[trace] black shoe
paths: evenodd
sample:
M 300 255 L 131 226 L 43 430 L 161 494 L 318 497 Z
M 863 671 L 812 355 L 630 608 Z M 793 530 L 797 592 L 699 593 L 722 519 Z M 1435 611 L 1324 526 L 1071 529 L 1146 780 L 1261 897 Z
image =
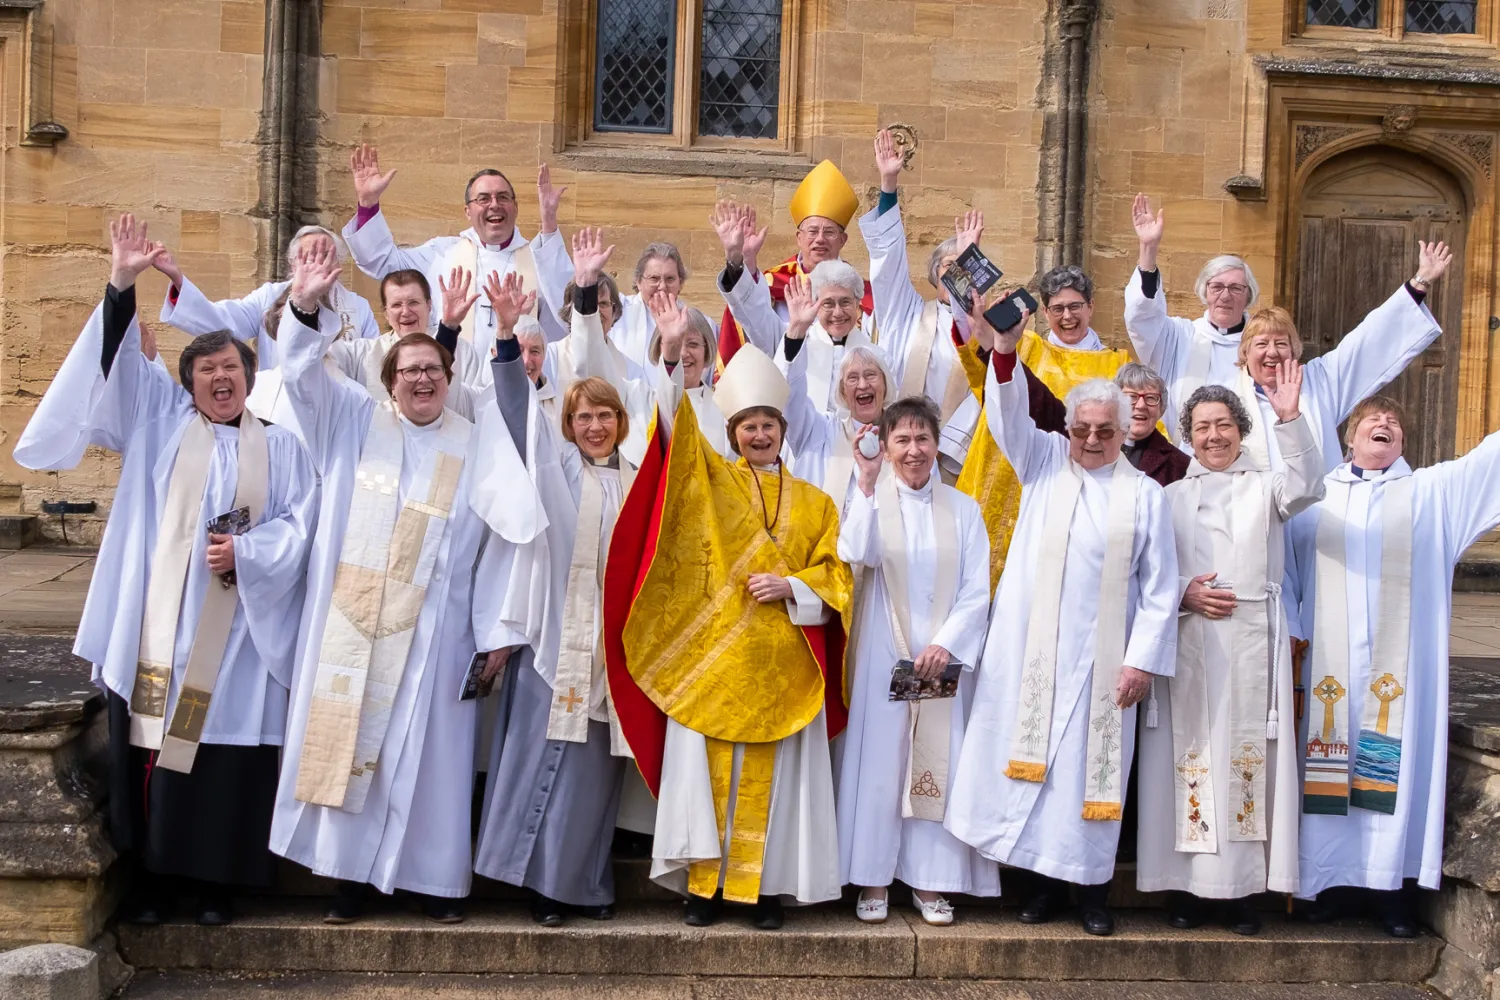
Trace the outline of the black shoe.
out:
M 653 835 L 617 828 L 612 841 L 612 853 L 615 857 L 625 859 L 645 859 L 652 857 Z
M 200 889 L 198 902 L 197 923 L 203 926 L 227 926 L 233 922 L 233 900 L 232 893 L 227 886 L 210 885 L 205 883 Z
M 763 930 L 777 930 L 782 928 L 784 920 L 783 908 L 778 896 L 760 895 L 752 911 L 752 924 L 755 928 Z
M 1208 921 L 1207 909 L 1199 898 L 1189 893 L 1181 891 L 1172 891 L 1168 893 L 1167 910 L 1167 922 L 1171 927 L 1182 930 L 1198 928 Z
M 1302 915 L 1308 922 L 1316 924 L 1326 924 L 1337 920 L 1346 915 L 1346 908 L 1340 894 L 1335 889 L 1325 889 L 1303 908 Z
M 1114 919 L 1107 906 L 1110 884 L 1109 883 L 1079 886 L 1079 901 L 1082 928 L 1088 933 L 1097 936 L 1110 936 L 1114 930 Z
M 545 927 L 561 927 L 564 922 L 564 905 L 560 902 L 538 894 L 533 900 L 531 906 L 531 914 L 534 921 L 539 925 Z
M 157 926 L 170 919 L 172 907 L 168 899 L 151 894 L 127 900 L 121 907 L 118 918 L 124 922 L 141 926 Z
M 1224 926 L 1232 932 L 1245 936 L 1253 936 L 1259 933 L 1262 925 L 1260 915 L 1254 905 L 1254 897 L 1244 897 L 1226 902 Z
M 1032 895 L 1023 905 L 1019 914 L 1019 921 L 1026 924 L 1044 924 L 1054 919 L 1063 907 L 1064 901 L 1060 889 L 1050 882 Z
M 368 895 L 368 888 L 366 884 L 340 880 L 335 898 L 325 912 L 323 919 L 324 924 L 337 925 L 349 924 L 359 919 L 365 912 Z
M 1414 894 L 1405 889 L 1391 891 L 1372 891 L 1371 895 L 1374 896 L 1383 926 L 1388 934 L 1395 938 L 1416 938 L 1420 932 L 1420 926 L 1417 918 Z
M 707 927 L 716 923 L 720 915 L 721 905 L 719 896 L 708 898 L 694 895 L 690 895 L 686 904 L 684 922 L 687 926 L 698 927 Z
M 615 918 L 616 914 L 615 906 L 611 904 L 603 904 L 601 905 L 586 905 L 573 907 L 574 912 L 586 918 L 600 921 L 611 920 Z
M 413 893 L 419 900 L 422 912 L 428 919 L 441 924 L 456 924 L 464 921 L 464 913 L 461 900 L 456 898 L 442 897 Z

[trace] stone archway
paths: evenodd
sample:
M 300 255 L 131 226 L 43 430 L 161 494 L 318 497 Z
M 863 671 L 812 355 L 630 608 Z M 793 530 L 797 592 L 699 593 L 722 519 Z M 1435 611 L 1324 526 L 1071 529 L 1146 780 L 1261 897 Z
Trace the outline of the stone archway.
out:
M 1305 345 L 1304 361 L 1329 351 L 1403 281 L 1417 272 L 1418 240 L 1443 240 L 1454 249 L 1454 262 L 1449 274 L 1432 292 L 1430 306 L 1446 332 L 1384 391 L 1403 402 L 1415 426 L 1408 430 L 1406 457 L 1415 466 L 1430 465 L 1454 456 L 1466 237 L 1466 201 L 1460 182 L 1443 168 L 1414 153 L 1384 145 L 1370 145 L 1339 154 L 1316 167 L 1304 184 L 1294 218 L 1299 248 L 1292 310 Z

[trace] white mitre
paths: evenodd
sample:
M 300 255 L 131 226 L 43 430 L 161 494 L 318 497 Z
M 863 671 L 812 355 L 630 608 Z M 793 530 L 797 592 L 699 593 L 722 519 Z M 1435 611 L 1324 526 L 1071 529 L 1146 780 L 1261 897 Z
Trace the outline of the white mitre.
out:
M 754 407 L 767 407 L 783 413 L 790 397 L 790 386 L 771 358 L 753 345 L 748 343 L 739 347 L 714 385 L 715 401 L 720 409 L 730 420 L 741 411 Z

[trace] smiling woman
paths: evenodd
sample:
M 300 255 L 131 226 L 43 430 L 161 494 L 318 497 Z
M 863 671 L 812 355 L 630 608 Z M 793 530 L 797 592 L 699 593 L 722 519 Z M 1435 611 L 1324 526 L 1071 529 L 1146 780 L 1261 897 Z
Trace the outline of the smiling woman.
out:
M 236 339 L 226 330 L 195 338 L 183 350 L 179 358 L 179 379 L 182 385 L 189 388 L 196 408 L 215 423 L 225 423 L 237 418 L 244 409 L 245 400 L 255 383 L 256 359 L 253 348 L 246 342 Z

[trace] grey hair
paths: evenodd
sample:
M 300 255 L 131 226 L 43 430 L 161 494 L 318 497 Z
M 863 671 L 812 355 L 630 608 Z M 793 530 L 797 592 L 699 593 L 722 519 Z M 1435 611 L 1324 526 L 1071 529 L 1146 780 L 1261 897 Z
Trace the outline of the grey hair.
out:
M 1179 418 L 1179 430 L 1182 441 L 1191 441 L 1192 418 L 1195 407 L 1205 403 L 1222 403 L 1228 408 L 1239 429 L 1242 439 L 1249 435 L 1253 427 L 1253 421 L 1238 394 L 1224 386 L 1209 383 L 1200 387 L 1189 396 L 1182 408 Z
M 336 259 L 341 266 L 347 261 L 348 255 L 347 249 L 343 241 L 338 234 L 321 225 L 307 225 L 300 228 L 289 241 L 287 249 L 287 266 L 294 269 L 296 265 L 297 249 L 300 242 L 306 237 L 319 234 L 327 236 L 333 243 Z
M 636 263 L 634 274 L 634 283 L 638 290 L 646 266 L 652 259 L 672 261 L 676 266 L 680 283 L 685 285 L 690 274 L 678 247 L 668 242 L 652 242 L 643 249 Z
M 517 319 L 514 328 L 514 334 L 517 340 L 528 339 L 540 339 L 545 347 L 546 341 L 546 335 L 538 320 L 528 314 L 524 314 Z
M 1166 382 L 1154 368 L 1141 362 L 1132 361 L 1125 364 L 1117 371 L 1113 381 L 1123 390 L 1154 391 L 1165 397 L 1168 391 Z
M 957 237 L 950 237 L 938 245 L 932 252 L 930 257 L 927 276 L 930 284 L 935 288 L 939 288 L 942 270 L 942 259 L 949 255 L 958 253 L 958 242 Z
M 813 299 L 820 298 L 823 290 L 831 286 L 843 288 L 851 292 L 856 301 L 861 301 L 865 293 L 864 280 L 852 266 L 842 260 L 832 259 L 821 262 L 814 268 L 809 277 Z
M 181 385 L 191 394 L 193 390 L 193 373 L 196 360 L 215 354 L 232 345 L 236 348 L 244 369 L 247 396 L 254 386 L 257 364 L 255 351 L 249 343 L 236 338 L 226 329 L 194 337 L 179 355 L 178 374 Z
M 884 383 L 885 402 L 890 402 L 894 386 L 893 379 L 884 354 L 880 349 L 868 344 L 862 344 L 846 349 L 838 368 L 835 391 L 837 402 L 846 409 L 851 408 L 844 391 L 844 377 L 856 361 L 867 361 L 873 363 L 881 373 Z
M 1078 409 L 1085 404 L 1101 404 L 1115 407 L 1117 427 L 1122 433 L 1129 428 L 1131 421 L 1131 409 L 1129 400 L 1114 382 L 1104 378 L 1094 378 L 1081 383 L 1068 392 L 1065 398 L 1065 418 L 1069 428 L 1074 424 Z
M 704 367 L 704 376 L 706 385 L 715 368 L 717 359 L 717 333 L 710 319 L 700 310 L 691 306 L 686 306 L 690 331 L 699 334 L 704 341 L 706 352 Z M 648 360 L 654 365 L 661 360 L 661 338 L 659 330 L 653 332 L 648 348 Z
M 1081 268 L 1075 265 L 1064 265 L 1053 268 L 1045 273 L 1039 281 L 1039 292 L 1043 306 L 1048 304 L 1053 296 L 1066 289 L 1072 289 L 1080 293 L 1086 302 L 1092 303 L 1094 298 L 1094 283 Z
M 614 278 L 608 272 L 602 272 L 599 277 L 599 285 L 609 289 L 616 323 L 620 321 L 623 315 L 623 305 L 618 286 Z M 571 279 L 566 286 L 563 297 L 563 303 L 558 310 L 558 314 L 563 324 L 567 326 L 571 324 L 572 314 L 572 306 L 576 285 Z
M 1258 301 L 1259 285 L 1247 262 L 1239 256 L 1226 254 L 1214 257 L 1205 264 L 1199 274 L 1194 287 L 1195 292 L 1203 304 L 1208 305 L 1207 285 L 1215 277 L 1229 270 L 1238 269 L 1243 270 L 1249 291 L 1249 298 L 1246 304 L 1246 312 Z

